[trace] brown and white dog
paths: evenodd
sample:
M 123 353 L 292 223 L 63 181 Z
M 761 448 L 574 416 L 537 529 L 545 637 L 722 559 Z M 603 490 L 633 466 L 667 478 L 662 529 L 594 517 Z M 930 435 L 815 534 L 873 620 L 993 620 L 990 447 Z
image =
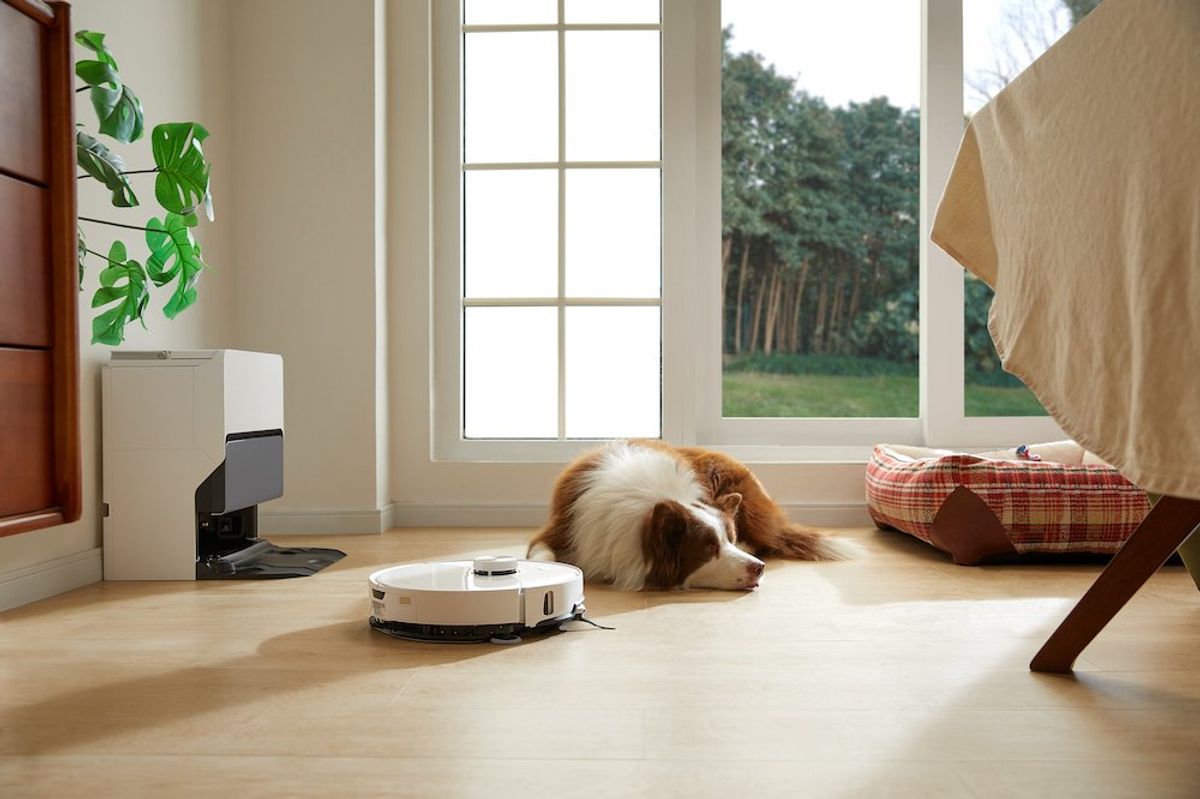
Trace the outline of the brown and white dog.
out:
M 839 560 L 850 554 L 846 548 L 810 528 L 791 522 L 745 465 L 724 454 L 700 448 L 676 447 L 656 441 L 618 441 L 581 456 L 561 474 L 554 489 L 549 522 L 532 538 L 526 557 L 541 557 L 570 563 L 582 569 L 588 579 L 608 582 L 626 590 L 696 588 L 751 590 L 757 587 L 764 570 L 763 556 L 810 560 Z

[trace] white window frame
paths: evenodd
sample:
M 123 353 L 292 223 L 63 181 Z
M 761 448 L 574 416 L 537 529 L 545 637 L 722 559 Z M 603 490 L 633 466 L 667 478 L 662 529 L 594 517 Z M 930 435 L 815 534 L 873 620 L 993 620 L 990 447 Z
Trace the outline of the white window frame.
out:
M 672 272 L 665 263 L 667 246 L 662 246 L 662 286 L 659 298 L 569 298 L 564 295 L 564 181 L 567 169 L 654 169 L 660 172 L 662 183 L 661 205 L 665 208 L 678 194 L 668 184 L 666 159 L 651 161 L 565 161 L 564 120 L 566 114 L 564 77 L 565 34 L 570 31 L 663 31 L 662 23 L 623 23 L 462 25 L 460 0 L 433 3 L 434 87 L 435 308 L 434 411 L 434 457 L 449 460 L 513 460 L 566 459 L 579 450 L 600 444 L 600 439 L 566 438 L 565 359 L 565 309 L 569 307 L 657 307 L 665 320 L 666 275 Z M 462 33 L 495 32 L 558 32 L 559 109 L 558 160 L 536 163 L 464 164 L 461 149 Z M 553 307 L 558 309 L 558 439 L 470 439 L 463 437 L 463 315 L 466 307 Z M 558 293 L 557 297 L 480 299 L 464 298 L 462 260 L 462 172 L 489 169 L 553 169 L 558 171 Z M 660 435 L 667 440 L 680 440 L 680 427 L 668 423 L 678 416 L 667 409 L 668 358 L 666 341 L 662 343 L 663 376 L 660 397 Z M 662 128 L 672 103 L 666 96 L 666 67 L 664 54 Z M 558 19 L 564 19 L 563 0 L 558 1 Z
M 705 103 L 696 121 L 699 138 L 696 168 L 700 181 L 695 192 L 698 222 L 695 237 L 702 241 L 694 260 L 700 269 L 695 282 L 700 286 L 702 314 L 694 331 L 698 345 L 697 437 L 701 443 L 739 451 L 755 457 L 770 457 L 772 451 L 782 451 L 801 460 L 840 457 L 862 458 L 873 443 L 919 444 L 923 440 L 920 418 L 739 418 L 722 416 L 722 313 L 720 243 L 722 224 L 721 172 L 721 15 L 720 0 L 695 0 L 697 26 L 694 48 L 697 53 L 694 91 Z M 705 84 L 716 86 L 717 90 L 700 93 Z
M 661 437 L 674 443 L 715 446 L 751 461 L 862 461 L 873 443 L 883 442 L 953 447 L 993 446 L 1066 437 L 1050 417 L 967 417 L 964 408 L 963 270 L 929 240 L 928 231 L 962 136 L 962 0 L 922 0 L 919 411 L 917 418 L 726 418 L 721 415 L 722 396 L 720 262 L 720 0 L 662 0 L 662 286 L 661 305 L 662 333 Z M 561 461 L 599 442 L 592 440 L 477 440 L 462 436 L 462 316 L 464 305 L 489 304 L 462 300 L 461 237 L 461 28 L 459 0 L 432 2 L 433 272 L 432 455 L 435 460 Z M 613 29 L 604 25 L 567 25 L 565 30 Z M 563 307 L 574 302 L 561 297 L 537 301 Z M 534 26 L 502 26 L 505 30 L 561 28 Z M 658 29 L 657 25 L 622 25 L 621 29 Z M 503 304 L 530 305 L 532 301 L 512 300 Z
M 957 447 L 1011 446 L 1015 442 L 1033 443 L 1068 438 L 1052 417 L 970 417 L 965 415 L 964 306 L 965 270 L 929 240 L 929 233 L 943 189 L 949 177 L 964 130 L 962 4 L 971 0 L 922 0 L 922 45 L 920 323 L 919 367 L 920 411 L 924 441 L 932 446 Z M 938 312 L 945 307 L 952 312 Z

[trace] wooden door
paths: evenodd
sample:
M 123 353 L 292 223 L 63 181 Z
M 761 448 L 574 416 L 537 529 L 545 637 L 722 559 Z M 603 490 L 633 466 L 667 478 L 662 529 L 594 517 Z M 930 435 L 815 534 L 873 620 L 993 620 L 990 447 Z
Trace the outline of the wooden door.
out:
M 0 5 L 0 189 L 0 536 L 77 520 L 81 511 L 78 379 L 78 291 L 75 255 L 76 220 L 72 42 L 68 4 L 35 0 L 1 0 Z

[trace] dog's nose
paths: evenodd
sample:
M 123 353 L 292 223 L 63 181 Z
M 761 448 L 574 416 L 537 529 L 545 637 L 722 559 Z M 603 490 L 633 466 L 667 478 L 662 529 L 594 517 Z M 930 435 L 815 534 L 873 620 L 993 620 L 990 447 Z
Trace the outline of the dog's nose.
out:
M 755 562 L 747 565 L 747 570 L 753 578 L 759 578 L 763 573 L 766 565 L 762 562 Z

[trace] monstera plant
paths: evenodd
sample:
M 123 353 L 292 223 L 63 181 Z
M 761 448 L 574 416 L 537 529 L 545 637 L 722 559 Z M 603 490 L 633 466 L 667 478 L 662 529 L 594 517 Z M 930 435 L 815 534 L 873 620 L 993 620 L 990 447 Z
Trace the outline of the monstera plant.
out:
M 209 221 L 213 219 L 209 164 L 201 145 L 209 133 L 196 122 L 169 122 L 156 125 L 149 134 L 154 167 L 128 170 L 120 157 L 81 124 L 77 128 L 77 155 L 82 179 L 93 178 L 111 192 L 111 203 L 115 208 L 129 209 L 141 205 L 129 177 L 154 174 L 154 198 L 161 211 L 140 225 L 79 216 L 80 223 L 111 226 L 141 232 L 148 252 L 143 263 L 131 257 L 124 241 L 114 241 L 106 255 L 88 248 L 82 224 L 78 233 L 78 262 L 81 291 L 87 256 L 99 258 L 104 264 L 91 305 L 97 312 L 92 321 L 92 342 L 116 346 L 124 340 L 125 326 L 136 319 L 145 327 L 144 315 L 151 298 L 151 285 L 171 292 L 161 310 L 171 320 L 197 300 L 196 283 L 206 265 L 192 230 L 198 225 L 197 209 L 202 206 Z M 85 84 L 76 91 L 88 91 L 99 122 L 98 133 L 126 145 L 143 138 L 143 111 L 140 101 L 123 79 L 103 33 L 79 31 L 74 40 L 88 51 L 88 56 L 76 62 L 76 76 Z

